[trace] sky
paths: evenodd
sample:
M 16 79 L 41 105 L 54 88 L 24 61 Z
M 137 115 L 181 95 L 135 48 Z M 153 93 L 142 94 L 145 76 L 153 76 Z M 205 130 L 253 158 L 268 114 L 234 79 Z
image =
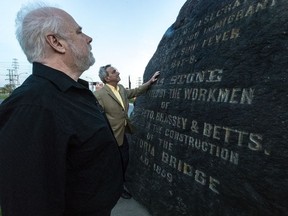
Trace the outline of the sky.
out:
M 128 88 L 128 78 L 130 75 L 131 84 L 132 88 L 136 87 L 140 79 L 142 80 L 146 65 L 152 57 L 156 50 L 158 45 L 166 30 L 175 22 L 181 8 L 187 0 L 80 0 L 46 0 L 44 2 L 52 6 L 56 6 L 71 14 L 77 23 L 83 28 L 83 32 L 93 38 L 92 44 L 92 51 L 96 60 L 95 64 L 82 74 L 81 78 L 91 82 L 101 81 L 98 76 L 99 67 L 110 63 L 119 70 L 121 79 L 120 83 Z M 20 85 L 31 73 L 32 66 L 27 60 L 18 43 L 15 36 L 15 17 L 22 4 L 28 3 L 26 0 L 13 0 L 11 1 L 2 1 L 1 6 L 2 9 L 0 23 L 0 87 L 9 83 L 8 78 L 9 70 L 13 69 L 13 64 L 18 66 L 17 72 L 19 76 Z

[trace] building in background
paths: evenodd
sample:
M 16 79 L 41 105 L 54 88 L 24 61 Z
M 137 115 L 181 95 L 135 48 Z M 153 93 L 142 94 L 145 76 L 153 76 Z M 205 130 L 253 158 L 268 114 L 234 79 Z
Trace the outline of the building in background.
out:
M 138 77 L 137 81 L 136 82 L 136 87 L 140 87 L 138 86 L 142 85 L 143 81 L 141 77 Z

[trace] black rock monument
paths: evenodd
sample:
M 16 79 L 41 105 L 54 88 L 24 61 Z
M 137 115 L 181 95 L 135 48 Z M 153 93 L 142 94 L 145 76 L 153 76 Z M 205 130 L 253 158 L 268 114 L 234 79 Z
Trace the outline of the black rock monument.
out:
M 147 93 L 138 98 L 131 119 L 136 128 L 136 133 L 129 137 L 130 143 L 130 163 L 127 175 L 127 184 L 135 199 L 144 205 L 153 216 L 176 216 L 180 215 L 197 216 L 279 216 L 288 215 L 288 82 L 288 0 L 188 0 L 183 6 L 175 22 L 165 33 L 155 53 L 147 65 L 144 75 L 144 80 L 148 80 L 155 71 L 160 69 L 161 73 L 158 80 Z

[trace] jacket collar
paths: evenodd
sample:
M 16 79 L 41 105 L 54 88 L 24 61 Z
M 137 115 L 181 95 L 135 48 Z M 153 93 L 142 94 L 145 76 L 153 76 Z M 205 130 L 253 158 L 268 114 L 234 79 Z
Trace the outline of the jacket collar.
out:
M 107 91 L 108 95 L 109 95 L 122 107 L 121 103 L 119 101 L 115 95 L 114 94 L 111 88 L 106 84 L 105 84 L 103 88 Z M 125 107 L 126 107 L 125 103 L 125 99 L 123 94 L 123 90 L 119 87 L 119 85 L 116 86 L 119 88 L 119 93 L 121 97 Z

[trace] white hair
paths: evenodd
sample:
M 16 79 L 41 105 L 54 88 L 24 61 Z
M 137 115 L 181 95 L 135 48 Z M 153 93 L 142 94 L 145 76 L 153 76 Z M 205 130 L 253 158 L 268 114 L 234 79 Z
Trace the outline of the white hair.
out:
M 55 15 L 55 7 L 48 6 L 43 3 L 33 3 L 21 7 L 18 13 L 15 21 L 16 29 L 16 37 L 21 47 L 27 58 L 30 63 L 35 62 L 40 62 L 45 56 L 45 45 L 46 47 L 45 36 L 46 34 L 51 32 L 60 36 L 65 37 L 64 31 L 61 31 L 64 22 L 61 17 Z

